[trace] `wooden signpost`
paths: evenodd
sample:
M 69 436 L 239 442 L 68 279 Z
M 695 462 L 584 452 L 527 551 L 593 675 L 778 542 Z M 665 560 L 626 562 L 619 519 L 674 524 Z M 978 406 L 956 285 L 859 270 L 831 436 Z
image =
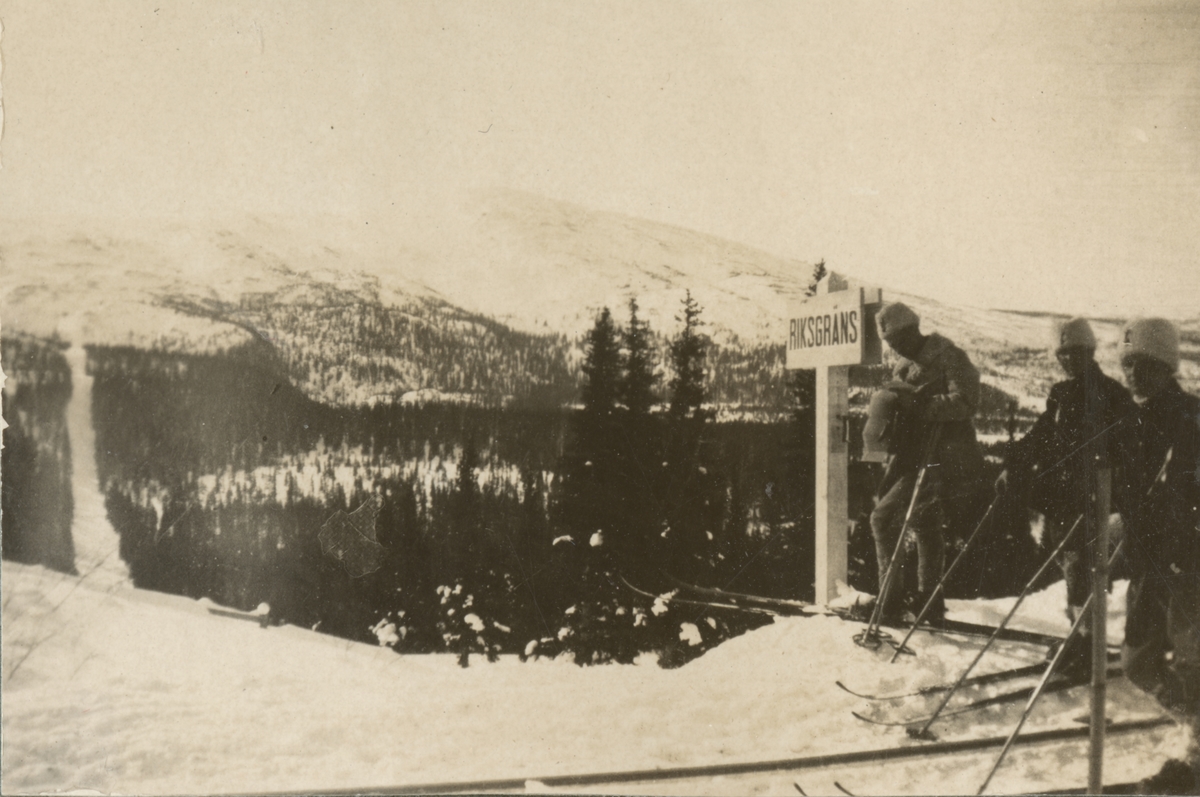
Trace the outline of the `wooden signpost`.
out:
M 816 550 L 816 603 L 825 604 L 837 596 L 836 582 L 847 578 L 848 523 L 849 399 L 849 365 L 880 363 L 883 351 L 873 320 L 883 297 L 879 289 L 852 285 L 842 276 L 832 272 L 817 285 L 817 295 L 797 304 L 789 315 L 786 368 L 790 370 L 816 368 L 816 413 L 815 436 L 816 455 L 815 514 Z

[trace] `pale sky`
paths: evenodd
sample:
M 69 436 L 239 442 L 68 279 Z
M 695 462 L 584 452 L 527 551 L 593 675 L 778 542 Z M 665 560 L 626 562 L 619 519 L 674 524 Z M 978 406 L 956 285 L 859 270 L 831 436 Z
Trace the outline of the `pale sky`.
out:
M 405 240 L 411 231 L 436 229 L 439 216 L 475 189 L 502 186 L 696 229 L 806 261 L 823 257 L 836 270 L 943 301 L 994 307 L 1121 315 L 1151 313 L 1193 317 L 1200 308 L 1200 5 L 1183 2 L 1057 3 L 705 2 L 55 2 L 8 0 L 3 4 L 3 130 L 0 212 L 6 215 L 114 215 L 207 217 L 216 214 L 335 214 L 357 220 L 384 239 Z

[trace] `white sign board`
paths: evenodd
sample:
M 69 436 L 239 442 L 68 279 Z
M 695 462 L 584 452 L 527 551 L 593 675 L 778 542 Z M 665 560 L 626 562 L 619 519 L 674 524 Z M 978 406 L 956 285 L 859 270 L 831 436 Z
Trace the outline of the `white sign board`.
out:
M 786 356 L 786 369 L 814 368 L 821 366 L 852 365 L 862 363 L 866 333 L 863 308 L 863 293 L 859 288 L 815 296 L 795 306 L 789 317 Z

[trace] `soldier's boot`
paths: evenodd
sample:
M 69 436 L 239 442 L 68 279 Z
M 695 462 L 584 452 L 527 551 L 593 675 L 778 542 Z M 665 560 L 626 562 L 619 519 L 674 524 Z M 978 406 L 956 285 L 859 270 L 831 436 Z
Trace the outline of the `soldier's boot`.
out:
M 1177 759 L 1168 759 L 1158 773 L 1139 782 L 1137 786 L 1137 793 L 1148 795 L 1182 795 L 1195 794 L 1196 785 L 1196 778 L 1191 766 L 1187 762 Z
M 893 598 L 886 601 L 882 606 L 879 618 L 879 625 L 895 628 L 905 626 L 906 616 L 902 600 Z
M 1090 633 L 1076 633 L 1064 643 L 1065 648 L 1062 653 L 1058 667 L 1058 674 L 1076 683 L 1085 683 L 1090 681 L 1092 673 L 1092 638 Z
M 922 623 L 933 627 L 940 627 L 944 625 L 946 608 L 943 593 L 939 592 L 930 604 L 929 609 L 922 619 Z M 910 621 L 915 622 L 918 614 L 929 601 L 930 592 L 918 591 L 914 597 Z

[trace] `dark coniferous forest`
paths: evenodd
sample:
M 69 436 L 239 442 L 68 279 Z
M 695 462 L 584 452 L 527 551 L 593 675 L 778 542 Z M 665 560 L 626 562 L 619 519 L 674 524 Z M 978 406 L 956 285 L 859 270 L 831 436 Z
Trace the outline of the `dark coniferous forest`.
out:
M 662 600 L 675 579 L 780 597 L 813 598 L 813 415 L 811 374 L 783 375 L 782 361 L 717 346 L 706 336 L 702 308 L 687 295 L 673 331 L 651 330 L 633 301 L 618 318 L 605 308 L 582 341 L 580 360 L 560 336 L 521 336 L 482 319 L 456 317 L 446 324 L 416 324 L 405 312 L 347 301 L 304 312 L 250 300 L 235 308 L 176 303 L 178 308 L 253 328 L 256 338 L 233 350 L 209 355 L 111 346 L 88 349 L 98 473 L 110 521 L 135 585 L 249 609 L 267 601 L 272 619 L 409 652 L 451 651 L 465 667 L 478 657 L 572 654 L 576 663 L 626 662 L 652 651 L 664 666 L 677 666 L 768 618 Z M 4 340 L 10 384 L 5 390 L 4 556 L 70 571 L 70 543 L 70 451 L 64 428 L 71 373 L 53 341 Z M 1027 576 L 1038 556 L 1025 517 L 1007 517 L 950 589 L 952 596 L 1003 594 Z M 865 518 L 877 473 L 858 461 L 852 464 L 852 584 L 872 591 L 875 565 Z M 776 411 L 717 423 L 713 396 L 758 381 L 756 403 Z M 421 383 L 482 400 L 423 402 L 377 392 L 403 380 L 403 368 L 418 369 Z M 319 327 L 335 339 L 344 367 L 332 369 L 328 345 L 315 357 L 296 343 Z M 348 397 L 366 382 L 377 398 L 366 405 L 321 401 L 334 385 Z M 989 497 L 969 502 L 951 536 L 959 545 Z M 884 372 L 863 368 L 855 384 L 876 384 Z M 737 368 L 765 373 L 763 380 L 738 378 Z M 499 383 L 486 383 L 492 371 L 508 375 Z
M 3 394 L 3 416 L 7 423 L 0 467 L 2 480 L 3 556 L 8 559 L 43 564 L 64 572 L 74 572 L 74 548 L 70 534 L 73 503 L 71 485 L 71 451 L 67 431 L 65 410 L 72 391 L 70 369 L 60 346 L 24 337 L 4 338 L 0 352 L 6 378 Z

